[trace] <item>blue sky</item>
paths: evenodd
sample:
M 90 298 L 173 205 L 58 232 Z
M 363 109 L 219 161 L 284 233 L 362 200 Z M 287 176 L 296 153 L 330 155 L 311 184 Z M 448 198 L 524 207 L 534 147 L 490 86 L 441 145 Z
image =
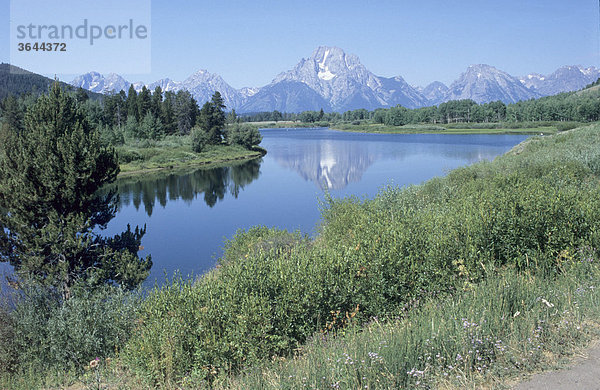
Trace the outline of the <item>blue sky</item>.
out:
M 599 18 L 598 2 L 594 0 L 542 0 L 462 1 L 454 0 L 394 1 L 388 0 L 376 1 L 288 1 L 284 0 L 214 1 L 153 0 L 151 4 L 151 73 L 125 73 L 128 80 L 150 82 L 166 77 L 181 81 L 200 68 L 219 74 L 234 87 L 266 85 L 280 72 L 290 69 L 302 58 L 307 58 L 318 45 L 337 46 L 358 56 L 368 69 L 380 76 L 402 75 L 411 85 L 424 85 L 435 80 L 450 83 L 471 64 L 487 63 L 514 75 L 523 75 L 531 72 L 550 73 L 560 66 L 576 64 L 600 67 Z M 9 0 L 0 0 L 0 14 L 3 19 L 0 31 L 0 62 L 10 62 Z M 48 69 L 46 74 L 70 81 L 74 75 L 65 73 L 60 69 Z M 96 6 L 104 1 L 79 0 Z

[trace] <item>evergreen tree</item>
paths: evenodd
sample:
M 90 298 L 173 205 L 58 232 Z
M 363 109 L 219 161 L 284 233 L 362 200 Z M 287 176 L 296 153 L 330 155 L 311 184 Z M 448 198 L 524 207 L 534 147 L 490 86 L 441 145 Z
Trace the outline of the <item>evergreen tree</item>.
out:
M 141 121 L 151 109 L 151 94 L 149 90 L 144 85 L 142 89 L 137 98 L 138 113 L 137 118 Z
M 151 104 L 150 109 L 152 113 L 156 118 L 160 118 L 161 112 L 161 105 L 163 98 L 162 88 L 159 86 L 157 86 L 154 91 L 151 98 Z
M 321 108 L 318 115 L 317 119 L 318 121 L 322 121 L 325 115 L 323 108 Z
M 231 109 L 233 110 L 227 114 L 226 119 L 226 123 L 229 124 L 237 123 L 238 121 L 238 117 L 236 113 L 235 109 Z
M 137 286 L 147 277 L 152 263 L 150 258 L 140 259 L 137 253 L 145 229 L 130 229 L 112 238 L 99 236 L 98 229 L 103 229 L 114 216 L 116 209 L 116 198 L 114 192 L 99 196 L 98 189 L 115 180 L 119 169 L 115 151 L 102 145 L 97 131 L 90 126 L 74 99 L 69 96 L 55 83 L 48 95 L 42 95 L 26 113 L 23 132 L 10 132 L 6 139 L 6 147 L 0 150 L 0 261 L 9 261 L 19 276 L 55 287 L 61 292 L 64 298 L 70 298 L 72 287 L 78 284 L 90 286 L 106 283 L 114 283 L 130 288 Z
M 86 102 L 89 99 L 88 92 L 81 87 L 80 86 L 77 90 L 75 97 L 77 102 L 80 103 Z
M 213 95 L 211 100 L 205 103 L 200 111 L 199 122 L 200 128 L 208 134 L 208 142 L 212 144 L 220 144 L 222 141 L 226 119 L 224 111 L 225 107 L 226 107 L 220 93 L 217 90 Z
M 175 96 L 174 105 L 174 115 L 176 120 L 177 128 L 180 134 L 183 135 L 189 134 L 196 121 L 196 114 L 197 106 L 195 101 L 189 92 L 184 90 L 179 90 Z
M 114 126 L 120 129 L 122 125 L 126 122 L 126 118 L 125 101 L 121 94 L 116 94 L 112 95 L 108 95 L 104 97 L 103 105 L 104 109 L 104 123 L 111 126 Z
M 137 93 L 134 88 L 133 85 L 130 85 L 127 95 L 126 105 L 127 107 L 127 117 L 132 117 L 136 119 L 136 121 L 139 121 L 140 117 L 139 116 L 139 112 L 137 100 Z
M 6 131 L 15 131 L 20 132 L 23 128 L 23 111 L 20 106 L 18 101 L 11 94 L 6 98 L 5 98 L 2 104 L 2 121 Z
M 276 121 L 274 122 L 280 121 L 284 118 L 283 117 L 282 113 L 276 110 L 275 109 L 272 113 L 272 120 Z
M 140 122 L 138 127 L 136 138 L 143 139 L 152 139 L 157 140 L 163 137 L 163 130 L 162 125 L 159 118 L 156 118 L 151 112 L 147 112 Z
M 175 117 L 174 109 L 175 101 L 175 96 L 173 92 L 167 91 L 164 96 L 164 100 L 162 101 L 161 108 L 160 117 L 165 133 L 171 135 L 176 133 L 177 127 L 177 123 Z

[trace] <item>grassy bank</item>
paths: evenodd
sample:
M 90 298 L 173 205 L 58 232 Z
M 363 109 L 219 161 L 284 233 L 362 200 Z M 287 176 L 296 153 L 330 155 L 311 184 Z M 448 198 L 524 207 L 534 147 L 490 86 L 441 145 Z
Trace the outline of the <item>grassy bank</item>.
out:
M 245 122 L 245 124 L 253 127 L 257 129 L 276 128 L 306 128 L 329 127 L 330 123 L 325 121 L 317 122 L 313 122 L 287 121 L 280 121 L 276 122 L 272 121 L 262 121 L 260 122 Z
M 5 376 L 1 385 L 16 388 L 25 376 L 25 384 L 39 383 L 40 372 L 71 372 L 88 381 L 101 374 L 101 382 L 114 388 L 303 388 L 405 388 L 440 385 L 459 388 L 472 383 L 498 383 L 556 362 L 589 338 L 597 336 L 600 229 L 600 125 L 594 125 L 546 137 L 535 137 L 495 160 L 461 168 L 417 186 L 382 189 L 374 199 L 327 199 L 322 206 L 322 223 L 315 239 L 276 229 L 257 227 L 241 232 L 227 242 L 218 267 L 197 280 L 176 279 L 149 292 L 129 313 L 118 329 L 107 326 L 96 351 L 81 350 L 83 343 L 67 342 L 75 337 L 43 337 L 51 328 L 92 337 L 98 324 L 105 324 L 101 305 L 94 305 L 90 319 L 59 328 L 79 306 L 55 312 L 29 309 L 22 317 L 8 317 L 22 342 L 5 353 L 17 360 L 17 374 Z M 81 364 L 96 357 L 118 357 L 101 370 L 84 371 Z M 117 334 L 120 338 L 117 354 L 108 352 Z M 49 318 L 33 321 L 39 311 Z M 81 356 L 72 362 L 62 356 Z M 44 350 L 43 360 L 33 358 Z
M 590 340 L 600 337 L 600 270 L 597 264 L 580 258 L 569 263 L 567 270 L 556 278 L 508 271 L 490 277 L 476 286 L 447 298 L 429 299 L 403 318 L 384 321 L 374 319 L 363 327 L 350 327 L 334 336 L 322 333 L 308 343 L 295 358 L 276 360 L 232 378 L 226 378 L 218 385 L 222 389 L 282 389 L 317 388 L 364 389 L 441 388 L 456 389 L 503 388 L 528 373 L 561 366 Z
M 576 127 L 578 124 L 569 123 L 571 124 L 548 122 L 536 123 L 530 122 L 522 123 L 479 123 L 435 124 L 411 124 L 400 126 L 389 126 L 381 124 L 362 123 L 356 124 L 346 123 L 334 124 L 330 127 L 336 130 L 357 132 L 392 134 L 407 134 L 422 133 L 445 134 L 529 134 L 536 135 L 543 134 L 548 135 Z
M 462 123 L 440 124 L 409 124 L 401 126 L 392 126 L 381 124 L 377 124 L 364 120 L 353 122 L 317 122 L 313 123 L 295 122 L 290 121 L 284 122 L 249 122 L 249 125 L 259 128 L 295 128 L 318 127 L 328 127 L 335 130 L 354 132 L 392 134 L 414 134 L 421 133 L 444 134 L 523 134 L 538 135 L 540 134 L 549 135 L 568 130 L 581 126 L 583 124 L 576 122 L 554 122 L 550 121 L 534 122 L 509 122 L 487 123 Z
M 262 156 L 266 152 L 259 148 L 249 150 L 237 145 L 208 145 L 205 150 L 200 153 L 192 152 L 190 137 L 171 136 L 159 141 L 145 140 L 128 144 L 117 148 L 121 170 L 120 177 L 162 170 L 174 170 L 205 166 L 211 166 L 234 161 L 248 160 Z

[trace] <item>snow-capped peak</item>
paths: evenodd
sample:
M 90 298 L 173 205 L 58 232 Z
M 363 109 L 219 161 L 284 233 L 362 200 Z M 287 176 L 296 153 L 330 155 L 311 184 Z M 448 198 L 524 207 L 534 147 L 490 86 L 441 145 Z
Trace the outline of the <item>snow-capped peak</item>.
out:
M 328 81 L 337 76 L 331 72 L 326 64 L 327 58 L 331 50 L 327 49 L 323 57 L 322 61 L 318 63 L 319 72 L 318 73 L 318 78 Z

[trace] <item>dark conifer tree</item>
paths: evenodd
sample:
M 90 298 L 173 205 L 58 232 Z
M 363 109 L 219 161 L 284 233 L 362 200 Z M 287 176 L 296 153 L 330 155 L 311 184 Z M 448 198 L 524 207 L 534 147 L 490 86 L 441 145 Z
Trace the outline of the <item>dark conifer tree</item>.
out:
M 137 99 L 137 93 L 134 88 L 133 85 L 130 85 L 127 95 L 126 106 L 127 104 L 127 117 L 133 117 L 138 121 L 140 120 Z
M 66 299 L 70 297 L 73 286 L 80 284 L 91 286 L 106 283 L 115 283 L 128 288 L 135 287 L 147 277 L 152 263 L 150 258 L 140 259 L 137 253 L 145 229 L 128 230 L 112 238 L 102 237 L 99 233 L 116 214 L 116 198 L 114 193 L 100 195 L 98 189 L 115 180 L 119 168 L 115 151 L 102 145 L 98 133 L 88 122 L 74 100 L 55 83 L 48 95 L 41 95 L 25 116 L 23 132 L 8 132 L 5 143 L 6 147 L 0 149 L 0 261 L 9 261 L 19 276 L 57 288 Z
M 205 103 L 201 109 L 198 123 L 201 129 L 207 133 L 208 137 L 208 142 L 212 144 L 220 144 L 223 138 L 226 119 L 225 112 L 224 114 L 225 105 L 220 93 L 217 90 L 213 95 L 211 100 Z

